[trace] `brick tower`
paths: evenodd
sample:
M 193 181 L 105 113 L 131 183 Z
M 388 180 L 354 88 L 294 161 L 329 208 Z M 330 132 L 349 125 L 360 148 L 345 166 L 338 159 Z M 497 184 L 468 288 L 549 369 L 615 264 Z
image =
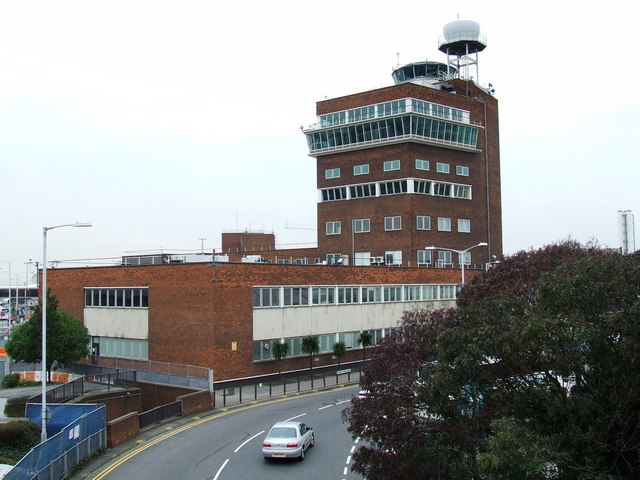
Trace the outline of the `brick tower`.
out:
M 447 55 L 447 63 L 424 61 L 399 67 L 393 72 L 394 86 L 316 102 L 317 123 L 305 130 L 311 156 L 317 159 L 318 206 L 317 210 L 319 255 L 329 263 L 339 262 L 359 265 L 438 266 L 481 266 L 502 255 L 502 241 L 498 104 L 490 85 L 487 89 L 477 83 L 477 54 L 486 47 L 476 22 L 456 21 L 445 26 L 439 49 Z

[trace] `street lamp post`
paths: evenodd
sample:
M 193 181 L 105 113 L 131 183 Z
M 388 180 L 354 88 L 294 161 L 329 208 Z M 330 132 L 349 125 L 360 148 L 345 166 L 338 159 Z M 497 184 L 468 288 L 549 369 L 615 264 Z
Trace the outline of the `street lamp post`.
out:
M 481 242 L 468 248 L 463 250 L 457 250 L 449 248 L 432 246 L 425 247 L 425 250 L 444 250 L 453 252 L 458 253 L 459 257 L 466 253 L 472 249 L 477 247 L 489 245 L 485 242 Z M 460 263 L 461 265 L 461 285 L 464 285 L 465 281 L 465 262 L 464 257 Z
M 72 224 L 63 224 L 50 227 L 43 227 L 43 249 L 42 272 L 42 306 L 41 310 L 42 322 L 42 328 L 41 341 L 42 339 L 41 382 L 42 387 L 41 394 L 41 402 L 42 406 L 41 413 L 42 428 L 41 433 L 41 442 L 47 441 L 47 434 L 46 430 L 47 420 L 46 392 L 47 372 L 46 349 L 46 335 L 47 295 L 47 259 L 46 255 L 47 247 L 47 232 L 52 229 L 66 227 L 91 227 L 91 223 L 76 222 Z
M 9 316 L 8 324 L 9 328 L 11 326 L 12 312 L 12 305 L 11 301 L 12 297 L 11 278 L 11 263 L 10 261 L 0 260 L 0 262 L 9 264 L 8 265 L 9 281 Z

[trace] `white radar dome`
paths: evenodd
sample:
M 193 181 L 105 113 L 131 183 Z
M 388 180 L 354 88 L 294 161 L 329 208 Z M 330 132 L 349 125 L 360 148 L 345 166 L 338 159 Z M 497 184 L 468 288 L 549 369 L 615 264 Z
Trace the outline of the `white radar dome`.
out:
M 463 40 L 468 41 L 476 41 L 480 39 L 480 26 L 478 22 L 467 20 L 458 20 L 449 23 L 444 26 L 443 31 L 446 44 L 447 43 L 455 42 Z

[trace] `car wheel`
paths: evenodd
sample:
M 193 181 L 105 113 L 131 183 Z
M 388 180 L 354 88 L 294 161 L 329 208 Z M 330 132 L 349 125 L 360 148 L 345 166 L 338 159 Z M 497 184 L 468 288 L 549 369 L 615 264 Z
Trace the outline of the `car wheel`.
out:
M 315 443 L 315 439 L 314 435 L 311 436 L 310 447 L 313 447 Z
M 303 445 L 299 459 L 301 461 L 303 461 L 305 456 L 305 450 Z

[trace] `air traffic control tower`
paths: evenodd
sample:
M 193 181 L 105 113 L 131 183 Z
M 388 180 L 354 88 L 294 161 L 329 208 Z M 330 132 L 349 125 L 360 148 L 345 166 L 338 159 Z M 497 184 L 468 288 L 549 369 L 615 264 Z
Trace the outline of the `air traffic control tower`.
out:
M 316 158 L 318 198 L 317 210 L 319 255 L 329 263 L 337 262 L 360 265 L 389 265 L 413 267 L 481 266 L 502 256 L 502 240 L 498 103 L 491 88 L 478 84 L 478 53 L 485 49 L 486 43 L 477 22 L 459 20 L 447 24 L 438 49 L 446 55 L 446 62 L 422 61 L 398 67 L 391 73 L 396 85 L 316 102 L 317 123 L 305 130 L 311 157 Z M 461 251 L 478 244 L 485 244 L 459 255 L 450 250 Z M 443 249 L 426 249 L 437 245 Z

